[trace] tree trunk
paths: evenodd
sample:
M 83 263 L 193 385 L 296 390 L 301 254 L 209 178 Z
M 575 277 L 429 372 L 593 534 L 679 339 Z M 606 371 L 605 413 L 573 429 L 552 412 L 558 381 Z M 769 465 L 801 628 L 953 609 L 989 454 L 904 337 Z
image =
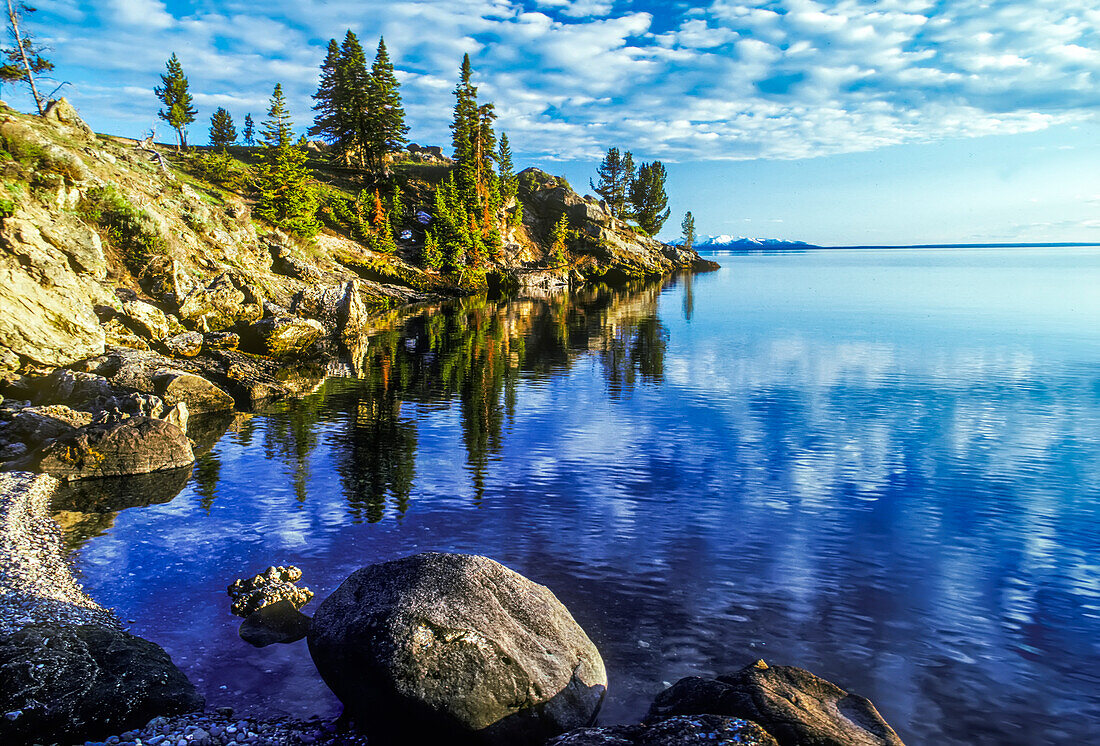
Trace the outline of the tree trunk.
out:
M 13 33 L 24 67 L 27 77 L 39 114 L 44 116 L 44 106 L 37 88 L 30 62 L 27 55 L 20 31 L 18 18 L 11 0 L 7 1 L 9 13 L 9 17 L 12 27 Z

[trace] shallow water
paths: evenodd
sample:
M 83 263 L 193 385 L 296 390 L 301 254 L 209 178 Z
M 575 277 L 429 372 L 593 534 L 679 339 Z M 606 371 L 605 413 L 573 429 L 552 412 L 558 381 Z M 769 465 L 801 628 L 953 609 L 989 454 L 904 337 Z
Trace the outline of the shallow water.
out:
M 320 600 L 359 566 L 429 549 L 484 553 L 553 589 L 605 655 L 611 684 L 603 722 L 636 720 L 666 681 L 730 671 L 757 659 L 802 666 L 871 699 L 908 744 L 1086 743 L 1100 728 L 1100 249 L 1009 250 L 840 251 L 722 256 L 722 270 L 655 286 L 506 303 L 476 300 L 410 315 L 370 340 L 358 379 L 330 379 L 313 396 L 234 423 L 171 501 L 108 514 L 63 513 L 85 586 L 141 634 L 163 645 L 213 703 L 254 712 L 334 715 L 340 707 L 315 673 L 304 642 L 256 650 L 239 640 L 224 586 L 271 564 L 298 564 Z M 179 486 L 168 479 L 154 497 L 166 501 Z

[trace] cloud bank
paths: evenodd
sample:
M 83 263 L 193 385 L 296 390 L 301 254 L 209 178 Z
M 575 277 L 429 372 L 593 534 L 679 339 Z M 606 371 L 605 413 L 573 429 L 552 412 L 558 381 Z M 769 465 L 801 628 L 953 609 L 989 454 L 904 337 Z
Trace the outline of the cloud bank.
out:
M 74 83 L 67 93 L 97 128 L 139 135 L 153 124 L 158 103 L 151 93 L 169 53 L 176 51 L 188 72 L 200 114 L 191 138 L 198 143 L 213 107 L 226 106 L 240 120 L 249 111 L 259 121 L 274 83 L 282 81 L 300 129 L 305 127 L 326 41 L 352 27 L 370 50 L 382 33 L 397 66 L 414 140 L 447 143 L 452 90 L 462 53 L 471 53 L 482 95 L 498 104 L 499 124 L 522 154 L 546 158 L 587 159 L 618 143 L 646 157 L 670 160 L 793 159 L 943 139 L 1024 132 L 1094 118 L 1100 102 L 1100 11 L 1091 0 L 950 0 L 843 0 L 834 3 L 788 0 L 755 3 L 715 0 L 703 6 L 649 5 L 640 0 L 404 0 L 366 5 L 348 0 L 166 3 L 159 0 L 59 1 L 41 6 L 33 27 L 53 46 L 58 78 Z

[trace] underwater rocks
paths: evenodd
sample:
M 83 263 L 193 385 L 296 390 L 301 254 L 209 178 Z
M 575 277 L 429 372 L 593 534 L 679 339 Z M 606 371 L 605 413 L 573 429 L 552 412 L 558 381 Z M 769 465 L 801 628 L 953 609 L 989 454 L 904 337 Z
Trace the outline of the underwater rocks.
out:
M 372 737 L 406 743 L 540 744 L 547 738 L 593 722 L 608 686 L 603 660 L 595 646 L 552 592 L 490 559 L 473 555 L 425 553 L 357 570 L 323 602 L 315 614 L 308 638 L 310 652 L 324 680 L 343 702 L 347 712 Z
M 246 617 L 267 606 L 283 601 L 289 602 L 295 609 L 299 609 L 310 601 L 314 594 L 307 588 L 294 585 L 303 575 L 298 567 L 271 566 L 261 573 L 250 578 L 235 580 L 227 589 L 227 593 L 233 598 L 231 610 L 234 615 Z
M 299 611 L 291 600 L 281 600 L 264 606 L 248 615 L 238 630 L 241 639 L 256 647 L 262 647 L 278 643 L 284 644 L 298 641 L 306 637 L 311 621 L 310 617 Z
M 733 674 L 712 680 L 692 677 L 682 679 L 657 696 L 646 718 L 646 723 L 678 715 L 713 714 L 744 718 L 758 723 L 776 738 L 780 746 L 903 746 L 902 742 L 868 699 L 852 694 L 804 669 L 791 666 L 768 666 L 762 659 Z
M 755 723 L 743 719 L 714 715 L 678 716 L 642 725 L 587 728 L 576 730 L 548 742 L 548 746 L 777 746 L 776 740 L 766 731 Z

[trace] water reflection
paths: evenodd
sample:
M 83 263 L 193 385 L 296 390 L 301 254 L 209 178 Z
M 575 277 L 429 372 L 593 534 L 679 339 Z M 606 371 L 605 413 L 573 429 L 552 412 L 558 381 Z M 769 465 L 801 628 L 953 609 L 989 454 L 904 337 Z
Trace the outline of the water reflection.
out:
M 655 285 L 499 303 L 478 299 L 393 315 L 357 354 L 358 379 L 331 379 L 313 395 L 237 423 L 198 464 L 191 483 L 172 502 L 116 513 L 79 552 L 85 581 L 96 597 L 138 621 L 136 630 L 164 644 L 214 702 L 305 715 L 336 708 L 301 649 L 243 650 L 222 591 L 232 578 L 274 563 L 299 565 L 321 598 L 359 566 L 429 548 L 486 553 L 552 588 L 599 644 L 612 680 L 604 717 L 611 722 L 637 718 L 664 680 L 730 671 L 757 657 L 804 666 L 871 698 L 909 744 L 1085 743 L 1100 727 L 1100 435 L 1099 255 L 914 255 L 891 253 L 732 257 L 722 272 Z

